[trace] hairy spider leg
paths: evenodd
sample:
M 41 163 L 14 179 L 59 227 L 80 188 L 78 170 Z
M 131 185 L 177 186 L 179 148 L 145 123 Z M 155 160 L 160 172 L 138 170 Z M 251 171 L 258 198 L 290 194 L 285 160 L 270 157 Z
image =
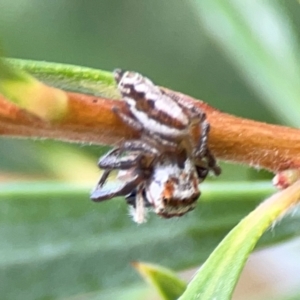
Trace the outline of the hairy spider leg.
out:
M 127 141 L 120 147 L 115 148 L 108 152 L 104 157 L 100 158 L 98 165 L 101 168 L 105 170 L 102 175 L 91 197 L 95 201 L 100 201 L 112 198 L 116 196 L 123 196 L 129 194 L 132 190 L 136 188 L 136 184 L 142 180 L 143 178 L 139 172 L 136 172 L 136 178 L 128 183 L 125 183 L 115 190 L 107 191 L 101 190 L 112 170 L 118 169 L 121 170 L 126 170 L 141 165 L 142 159 L 147 157 L 146 153 L 152 162 L 159 153 L 157 149 L 149 145 L 145 142 L 137 140 L 133 140 L 131 141 Z M 127 156 L 123 161 L 120 155 L 125 152 L 129 151 L 133 152 L 142 150 L 143 152 L 132 158 Z
M 109 152 L 104 156 L 99 159 L 98 165 L 101 169 L 110 170 L 120 169 L 123 170 L 129 169 L 137 165 L 140 160 L 143 154 L 139 154 L 134 157 L 125 157 L 127 158 L 122 160 L 120 156 L 125 150 L 121 148 L 115 148 Z
M 125 199 L 128 205 L 130 205 L 134 207 L 134 208 L 136 207 L 136 203 L 137 189 L 135 189 L 131 191 L 130 194 L 126 195 Z M 144 202 L 144 206 L 147 207 L 152 207 L 152 205 L 148 200 L 146 196 L 145 187 L 144 185 L 142 192 Z
M 199 179 L 199 183 L 203 182 L 206 178 L 209 172 L 209 169 L 208 168 L 203 166 L 195 165 L 196 171 Z
M 123 122 L 128 125 L 135 130 L 139 132 L 142 132 L 143 130 L 143 126 L 133 117 L 122 112 L 121 111 L 119 108 L 115 107 L 113 107 L 112 110 L 118 117 L 120 117 Z
M 159 150 L 154 147 L 146 142 L 139 140 L 132 140 L 130 141 L 125 141 L 121 147 L 115 148 L 108 152 L 105 156 L 101 157 L 98 163 L 98 166 L 103 169 L 108 169 L 112 170 L 115 169 L 119 169 L 124 170 L 129 169 L 138 165 L 143 157 L 148 157 L 152 159 L 159 155 Z M 128 151 L 133 152 L 139 152 L 143 151 L 142 153 L 138 153 L 135 157 L 131 158 L 132 157 L 127 157 L 123 159 L 119 156 Z
M 213 170 L 214 174 L 217 176 L 221 174 L 221 167 L 218 165 L 214 156 L 210 151 L 211 150 L 207 149 L 206 156 L 208 163 L 209 168 Z
M 162 152 L 166 150 L 168 150 L 171 152 L 173 152 L 177 150 L 178 146 L 178 144 L 174 142 L 167 140 L 163 137 L 156 133 L 146 130 L 145 129 L 143 137 L 141 138 L 143 139 L 149 143 L 151 143 L 151 141 L 155 141 L 155 143 L 159 146 L 157 146 L 161 151 Z
M 208 146 L 208 137 L 210 129 L 210 125 L 206 120 L 206 116 L 207 115 L 203 114 L 204 120 L 202 120 L 201 125 L 201 135 L 199 139 L 198 146 L 196 150 L 193 154 L 193 157 L 197 159 L 197 158 L 202 159 L 202 158 L 206 158 L 208 165 L 209 169 L 211 169 L 214 173 L 217 176 L 221 174 L 221 169 L 218 165 L 214 155 L 211 152 Z
M 136 186 L 140 184 L 142 180 L 141 175 L 140 177 L 137 173 L 133 180 L 129 181 L 130 182 L 125 182 L 117 187 L 118 188 L 110 189 L 103 189 L 102 186 L 97 185 L 97 186 L 93 192 L 92 192 L 90 197 L 92 201 L 99 202 L 111 199 L 118 196 L 125 196 L 131 192 L 132 190 L 136 188 Z M 107 174 L 106 176 L 105 174 L 106 178 L 103 182 L 107 179 Z M 109 173 L 107 169 L 104 173 L 107 171 Z M 103 173 L 102 178 L 104 175 Z
M 193 154 L 194 157 L 205 157 L 208 149 L 208 136 L 210 129 L 210 125 L 206 120 L 206 116 L 207 115 L 203 114 L 204 118 L 205 119 L 201 120 L 199 126 L 200 126 L 201 134 L 199 138 L 197 146 Z
M 168 148 L 170 150 L 178 149 L 176 148 L 179 146 L 175 143 L 171 141 L 169 141 L 161 137 L 159 134 L 146 130 L 138 120 L 136 120 L 134 116 L 128 115 L 120 111 L 120 109 L 116 107 L 113 107 L 113 112 L 126 124 L 135 130 L 139 132 L 143 133 L 142 139 L 149 141 L 149 137 L 158 143 L 158 145 L 161 145 Z
M 210 129 L 210 125 L 206 119 L 206 114 L 199 107 L 193 106 L 185 101 L 181 97 L 174 93 L 170 92 L 167 93 L 164 91 L 162 91 L 171 97 L 175 101 L 183 108 L 185 108 L 187 113 L 188 113 L 192 120 L 191 125 L 197 123 L 199 124 L 201 132 L 196 150 L 192 154 L 193 158 L 198 161 L 206 157 L 209 169 L 212 169 L 216 176 L 220 175 L 222 169 L 218 166 L 215 158 L 208 147 L 208 136 Z M 204 172 L 200 171 L 203 166 L 197 167 L 201 168 L 197 171 L 199 178 L 204 180 L 207 175 L 204 168 Z M 199 175 L 201 172 L 204 178 Z
M 147 211 L 144 202 L 143 189 L 143 185 L 141 184 L 139 184 L 137 188 L 136 195 L 135 204 L 135 208 L 134 206 L 132 212 L 133 216 L 133 220 L 137 223 L 140 224 L 146 222 L 146 213 Z
M 112 170 L 116 169 L 120 169 L 124 170 L 129 169 L 137 165 L 138 162 L 141 158 L 141 154 L 132 159 L 120 161 L 120 157 L 122 150 L 121 148 L 115 148 L 110 151 L 102 158 L 100 159 L 98 164 L 100 168 L 105 169 L 95 189 L 92 193 L 91 198 L 94 201 L 101 201 L 113 198 L 113 197 L 126 195 L 132 191 L 136 187 L 137 181 L 138 183 L 141 179 L 137 173 L 134 180 L 125 183 L 119 186 L 118 188 L 110 190 L 106 190 L 102 189 L 108 177 Z
M 155 144 L 149 140 L 132 140 L 128 141 L 125 141 L 123 144 L 122 148 L 123 148 L 127 151 L 142 151 L 150 155 L 156 156 L 160 154 L 160 150 L 158 149 L 157 145 L 153 145 Z
M 207 149 L 208 149 L 208 134 L 210 129 L 210 125 L 207 121 L 205 112 L 202 111 L 199 107 L 191 105 L 191 104 L 183 100 L 183 98 L 176 94 L 171 92 L 167 93 L 163 91 L 166 94 L 170 97 L 187 113 L 190 118 L 191 122 L 190 123 L 190 128 L 195 125 L 200 127 L 201 134 L 200 136 L 195 150 L 191 153 L 193 157 L 198 157 L 202 158 L 205 157 Z M 191 139 L 189 142 L 192 143 Z

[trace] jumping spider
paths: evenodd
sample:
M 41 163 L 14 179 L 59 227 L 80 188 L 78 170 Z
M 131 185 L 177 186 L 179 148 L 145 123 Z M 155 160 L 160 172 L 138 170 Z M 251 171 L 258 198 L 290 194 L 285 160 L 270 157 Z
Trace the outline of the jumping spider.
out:
M 153 84 L 149 79 L 134 72 L 116 70 L 114 74 L 120 92 L 129 109 L 129 113 L 124 113 L 116 108 L 112 109 L 127 125 L 140 132 L 140 140 L 125 141 L 123 145 L 112 150 L 99 160 L 99 166 L 104 172 L 91 196 L 93 201 L 101 201 L 124 195 L 128 203 L 132 206 L 134 220 L 139 223 L 145 222 L 146 207 L 152 207 L 155 213 L 165 218 L 180 216 L 195 208 L 196 201 L 200 195 L 198 184 L 204 180 L 210 169 L 218 176 L 221 171 L 207 145 L 207 141 L 209 130 L 209 124 L 204 113 L 198 108 L 187 104 L 179 97 L 171 93 L 166 93 L 161 89 Z M 118 176 L 123 178 L 123 183 L 114 189 L 105 188 L 104 184 L 112 170 L 119 170 Z M 195 146 L 192 139 L 191 130 L 193 126 L 198 126 L 199 139 Z

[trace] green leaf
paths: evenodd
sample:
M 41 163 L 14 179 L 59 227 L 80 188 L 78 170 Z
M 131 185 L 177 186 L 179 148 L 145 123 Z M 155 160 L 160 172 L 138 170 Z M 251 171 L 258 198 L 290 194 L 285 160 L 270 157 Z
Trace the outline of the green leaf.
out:
M 19 300 L 63 297 L 126 286 L 140 280 L 130 265 L 132 261 L 149 261 L 170 267 L 178 270 L 196 266 L 205 261 L 214 248 L 238 221 L 256 207 L 260 200 L 275 191 L 270 183 L 207 183 L 202 186 L 202 196 L 196 210 L 181 218 L 166 220 L 152 214 L 146 224 L 137 226 L 130 218 L 124 199 L 116 199 L 97 204 L 89 201 L 89 192 L 94 184 L 82 186 L 77 184 L 41 183 L 0 184 L 0 238 L 1 242 L 0 253 L 0 293 L 2 298 Z M 262 240 L 261 246 L 278 243 L 283 240 L 299 235 L 299 213 L 285 220 Z
M 6 59 L 11 65 L 27 72 L 44 82 L 50 85 L 66 90 L 79 92 L 109 98 L 119 99 L 120 95 L 116 87 L 112 72 L 103 71 L 85 67 L 81 67 L 73 65 L 28 60 L 14 59 Z
M 253 91 L 255 91 L 263 102 L 284 122 L 297 127 L 300 126 L 299 112 L 300 108 L 299 100 L 300 90 L 300 62 L 297 43 L 298 39 L 296 34 L 292 29 L 289 18 L 284 9 L 278 1 L 243 1 L 235 0 L 231 1 L 215 0 L 205 0 L 203 1 L 190 1 L 199 20 L 206 29 L 208 34 L 221 48 L 231 60 L 249 85 L 253 87 Z
M 140 262 L 136 262 L 132 264 L 144 278 L 152 285 L 153 285 L 162 297 L 163 299 L 168 300 L 176 300 L 183 293 L 186 288 L 186 284 L 183 280 L 179 279 L 175 273 L 170 270 L 160 266 L 152 264 Z
M 11 102 L 37 116 L 46 120 L 56 120 L 61 118 L 67 110 L 67 96 L 63 91 L 56 89 L 49 88 L 30 75 L 15 66 L 12 66 L 8 61 L 3 59 L 0 56 L 0 93 Z
M 89 300 L 108 300 L 112 299 L 113 300 L 136 300 L 155 299 L 155 295 L 151 298 L 152 294 L 154 294 L 149 288 L 144 286 L 138 285 L 132 285 L 124 287 L 123 287 L 119 289 L 115 287 L 116 288 L 107 289 L 93 292 L 89 293 L 80 293 L 76 295 L 67 298 L 63 298 L 63 300 L 82 300 L 80 299 Z
M 267 229 L 281 216 L 289 209 L 295 205 L 300 197 L 300 181 L 298 181 L 288 188 L 275 194 L 269 198 L 260 205 L 237 225 L 218 246 L 210 256 L 197 274 L 188 286 L 185 292 L 180 298 L 180 300 L 212 299 L 229 300 L 231 297 L 243 267 L 250 253 L 253 249 L 258 240 Z

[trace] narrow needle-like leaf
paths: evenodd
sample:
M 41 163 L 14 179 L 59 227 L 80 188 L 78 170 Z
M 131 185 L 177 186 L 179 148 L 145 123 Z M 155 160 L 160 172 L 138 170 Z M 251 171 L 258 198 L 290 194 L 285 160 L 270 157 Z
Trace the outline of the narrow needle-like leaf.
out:
M 210 256 L 190 283 L 184 293 L 179 300 L 207 299 L 230 300 L 240 274 L 250 253 L 255 246 L 257 242 L 264 232 L 298 202 L 300 198 L 300 181 L 298 181 L 288 188 L 275 194 L 266 200 L 238 224 L 223 240 Z

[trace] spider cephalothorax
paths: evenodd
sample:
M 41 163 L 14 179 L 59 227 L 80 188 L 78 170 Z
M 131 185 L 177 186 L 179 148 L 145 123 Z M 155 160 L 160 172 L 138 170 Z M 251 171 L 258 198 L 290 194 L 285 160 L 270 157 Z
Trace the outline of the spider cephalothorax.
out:
M 145 219 L 145 207 L 152 207 L 155 213 L 166 218 L 183 215 L 194 208 L 196 201 L 200 194 L 198 184 L 204 180 L 210 170 L 219 175 L 220 169 L 209 149 L 207 144 L 209 125 L 202 110 L 187 103 L 175 94 L 165 92 L 154 84 L 147 78 L 135 72 L 115 70 L 114 74 L 120 92 L 129 109 L 129 113 L 124 113 L 116 108 L 112 109 L 127 125 L 140 132 L 140 140 L 125 141 L 121 146 L 114 149 L 99 160 L 99 167 L 105 170 L 98 184 L 91 197 L 95 201 L 106 200 L 118 196 L 126 196 L 127 202 L 133 207 L 134 220 L 142 223 Z M 113 189 L 108 189 L 104 185 L 111 170 L 117 170 L 124 179 L 120 185 Z M 199 134 L 198 142 L 195 143 L 191 131 L 192 126 L 197 126 Z

